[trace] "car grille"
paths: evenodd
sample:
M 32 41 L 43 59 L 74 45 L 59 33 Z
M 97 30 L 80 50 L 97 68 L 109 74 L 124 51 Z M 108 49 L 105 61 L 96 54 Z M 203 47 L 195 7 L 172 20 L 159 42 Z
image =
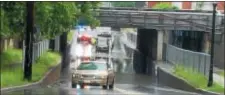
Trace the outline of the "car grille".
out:
M 94 78 L 94 75 L 82 75 L 83 78 Z

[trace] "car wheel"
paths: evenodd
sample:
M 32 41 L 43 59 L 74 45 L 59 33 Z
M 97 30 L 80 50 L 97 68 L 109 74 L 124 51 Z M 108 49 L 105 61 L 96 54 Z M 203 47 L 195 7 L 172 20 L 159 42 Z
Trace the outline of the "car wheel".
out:
M 114 78 L 112 82 L 109 86 L 109 89 L 113 89 L 114 87 Z
M 73 83 L 71 84 L 72 88 L 76 88 L 77 84 Z
M 103 87 L 102 85 L 103 89 L 107 89 L 107 85 L 103 85 Z
M 106 85 L 101 86 L 103 87 L 103 89 L 107 89 L 108 85 L 108 77 L 107 80 Z

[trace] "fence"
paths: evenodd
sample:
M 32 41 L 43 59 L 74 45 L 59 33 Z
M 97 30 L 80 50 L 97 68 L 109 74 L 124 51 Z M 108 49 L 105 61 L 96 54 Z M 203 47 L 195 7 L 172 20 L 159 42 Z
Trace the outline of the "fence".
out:
M 192 68 L 193 71 L 196 71 L 205 75 L 206 76 L 208 76 L 210 61 L 210 55 L 205 53 L 195 52 L 187 50 L 182 49 L 174 46 L 173 45 L 165 44 L 164 43 L 164 47 L 166 51 L 163 52 L 167 54 L 164 54 L 164 56 L 165 60 L 171 63 L 176 64 L 181 64 L 186 67 Z
M 36 62 L 34 61 L 36 60 L 48 50 L 49 50 L 50 44 L 50 40 L 48 39 L 40 41 L 39 42 L 33 43 L 33 50 L 32 59 L 32 63 Z M 60 49 L 60 38 L 58 35 L 56 38 L 55 36 L 54 43 L 54 51 L 59 51 Z M 25 55 L 25 42 L 23 42 L 23 60 L 22 61 L 24 62 L 22 62 L 24 65 L 25 59 L 24 61 Z

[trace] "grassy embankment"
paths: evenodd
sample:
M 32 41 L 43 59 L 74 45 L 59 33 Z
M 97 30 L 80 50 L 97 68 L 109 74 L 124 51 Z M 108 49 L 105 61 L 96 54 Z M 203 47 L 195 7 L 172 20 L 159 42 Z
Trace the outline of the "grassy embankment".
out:
M 23 85 L 29 83 L 31 83 L 23 79 L 23 75 L 22 64 L 22 50 L 18 49 L 9 49 L 5 51 L 4 51 L 0 56 L 1 63 L 0 61 L 1 67 L 1 88 L 14 86 Z M 58 53 L 52 52 L 47 52 L 41 56 L 38 60 L 36 60 L 32 67 L 32 80 L 31 82 L 35 82 L 40 80 L 46 73 L 50 68 L 57 65 L 59 60 L 60 60 L 60 56 Z
M 195 87 L 198 88 L 214 92 L 220 93 L 224 93 L 224 87 L 223 87 L 218 84 L 214 82 L 213 86 L 211 87 L 207 87 L 207 81 L 208 81 L 206 77 L 203 75 L 197 72 L 194 72 L 192 69 L 184 67 L 185 66 L 178 65 L 174 67 L 175 69 L 174 74 L 179 77 L 185 80 L 186 82 Z
M 217 74 L 218 74 L 223 77 L 224 77 L 224 70 L 220 70 L 222 71 L 218 71 Z

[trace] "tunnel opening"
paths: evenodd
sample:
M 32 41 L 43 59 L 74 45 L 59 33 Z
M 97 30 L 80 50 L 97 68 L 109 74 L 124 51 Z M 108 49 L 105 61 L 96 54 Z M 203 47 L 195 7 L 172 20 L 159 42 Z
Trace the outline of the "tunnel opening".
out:
M 137 51 L 135 51 L 134 56 L 134 60 L 133 60 L 134 65 L 134 69 L 136 73 L 152 75 L 154 75 L 154 67 L 155 69 L 154 60 L 158 59 L 157 58 L 157 30 L 153 29 L 138 29 L 137 38 L 137 43 L 136 47 Z

